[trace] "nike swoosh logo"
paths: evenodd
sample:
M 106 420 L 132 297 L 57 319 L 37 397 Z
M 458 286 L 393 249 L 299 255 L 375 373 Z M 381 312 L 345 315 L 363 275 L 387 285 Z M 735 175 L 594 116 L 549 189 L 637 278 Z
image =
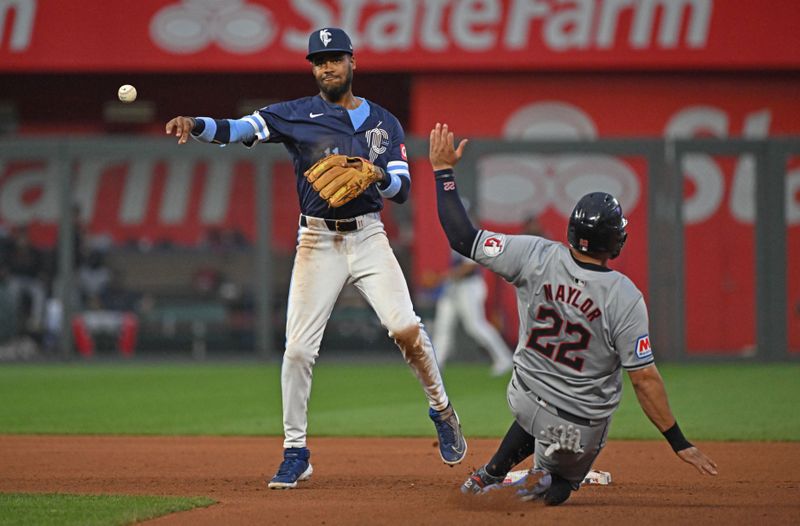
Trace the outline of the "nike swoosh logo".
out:
M 309 113 L 309 117 L 313 119 L 314 118 L 324 115 L 324 113 L 319 113 L 317 114 L 313 113 Z

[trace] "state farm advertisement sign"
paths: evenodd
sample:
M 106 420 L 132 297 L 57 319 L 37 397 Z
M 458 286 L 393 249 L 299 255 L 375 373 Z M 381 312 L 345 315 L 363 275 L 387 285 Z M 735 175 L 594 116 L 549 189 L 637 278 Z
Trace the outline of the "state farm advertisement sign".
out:
M 392 0 L 150 0 L 146 2 L 112 2 L 105 0 L 82 0 L 78 9 L 74 3 L 37 0 L 0 0 L 0 71 L 290 71 L 308 68 L 304 59 L 310 32 L 326 26 L 340 26 L 349 32 L 361 64 L 373 71 L 463 70 L 477 68 L 498 70 L 543 69 L 672 69 L 676 68 L 755 69 L 796 69 L 800 64 L 800 32 L 796 31 L 797 9 L 796 0 L 736 0 Z
M 421 78 L 414 86 L 412 120 L 415 134 L 426 136 L 435 122 L 446 122 L 459 137 L 499 136 L 520 139 L 591 139 L 599 137 L 738 137 L 755 138 L 800 133 L 800 84 L 760 77 L 687 76 L 679 83 L 673 75 L 587 75 L 534 75 L 505 78 L 454 75 Z M 683 160 L 685 241 L 686 315 L 689 350 L 725 349 L 746 354 L 755 343 L 755 262 L 754 237 L 756 170 L 752 156 L 723 157 L 693 155 Z M 478 166 L 478 218 L 486 229 L 517 234 L 526 218 L 535 213 L 551 238 L 565 241 L 567 218 L 579 196 L 595 189 L 617 194 L 630 221 L 628 243 L 613 267 L 624 272 L 647 294 L 647 244 L 659 242 L 647 237 L 648 192 L 645 160 L 634 157 L 504 154 L 483 156 Z M 430 166 L 423 161 L 415 164 L 414 207 L 417 232 L 427 232 L 415 240 L 416 273 L 447 266 L 449 251 L 442 229 L 429 229 L 438 223 L 432 183 L 424 181 Z M 787 269 L 800 266 L 800 161 L 795 157 L 786 165 L 786 203 L 774 203 L 786 209 Z M 789 338 L 792 347 L 800 350 L 800 273 L 787 272 L 790 313 Z M 507 338 L 515 339 L 517 308 L 513 288 L 491 281 L 495 286 L 491 300 L 503 309 Z

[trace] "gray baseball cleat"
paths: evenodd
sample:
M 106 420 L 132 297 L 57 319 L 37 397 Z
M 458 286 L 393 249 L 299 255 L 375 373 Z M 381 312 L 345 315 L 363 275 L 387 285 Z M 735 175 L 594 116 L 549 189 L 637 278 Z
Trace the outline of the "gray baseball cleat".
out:
M 461 487 L 461 493 L 468 495 L 479 495 L 501 487 L 505 477 L 503 476 L 492 476 L 486 472 L 486 466 L 483 466 L 476 471 L 465 481 Z

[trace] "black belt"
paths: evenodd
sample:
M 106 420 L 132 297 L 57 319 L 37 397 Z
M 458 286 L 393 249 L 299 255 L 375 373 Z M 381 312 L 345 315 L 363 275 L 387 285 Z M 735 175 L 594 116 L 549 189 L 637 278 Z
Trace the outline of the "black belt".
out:
M 592 425 L 592 421 L 578 416 L 557 408 L 534 393 L 530 389 L 523 381 L 519 375 L 515 373 L 513 376 L 515 380 L 519 383 L 523 390 L 537 397 L 537 401 L 543 402 L 546 406 L 554 410 L 559 417 L 576 424 L 588 427 Z
M 338 220 L 330 219 L 324 219 L 325 224 L 329 230 L 339 232 L 348 232 L 358 230 L 358 223 L 356 218 L 349 218 L 347 219 Z M 308 222 L 305 215 L 301 215 L 300 220 L 300 224 L 303 228 L 308 226 Z

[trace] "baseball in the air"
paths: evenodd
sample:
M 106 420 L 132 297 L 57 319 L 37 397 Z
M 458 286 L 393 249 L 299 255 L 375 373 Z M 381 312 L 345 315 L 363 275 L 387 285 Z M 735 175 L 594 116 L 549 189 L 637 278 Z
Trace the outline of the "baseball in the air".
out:
M 118 96 L 119 100 L 125 103 L 130 103 L 136 100 L 137 95 L 137 91 L 135 87 L 127 84 L 120 87 L 118 91 Z

